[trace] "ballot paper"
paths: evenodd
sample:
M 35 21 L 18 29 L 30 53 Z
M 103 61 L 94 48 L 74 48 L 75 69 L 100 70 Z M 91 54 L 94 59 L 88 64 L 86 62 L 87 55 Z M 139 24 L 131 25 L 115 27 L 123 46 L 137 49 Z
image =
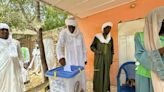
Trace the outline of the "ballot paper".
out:
M 70 65 L 66 65 L 65 67 L 64 65 L 64 71 L 66 71 L 71 72 L 71 66 Z

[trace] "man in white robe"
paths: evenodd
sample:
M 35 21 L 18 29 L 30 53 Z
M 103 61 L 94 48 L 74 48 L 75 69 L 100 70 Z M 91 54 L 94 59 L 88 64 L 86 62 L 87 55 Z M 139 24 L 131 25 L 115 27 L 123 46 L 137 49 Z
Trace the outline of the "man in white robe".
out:
M 83 38 L 83 36 L 78 27 L 76 20 L 72 17 L 71 17 L 67 19 L 66 19 L 65 23 L 67 26 L 67 28 L 61 31 L 59 37 L 59 38 L 56 49 L 57 57 L 59 61 L 59 62 L 62 66 L 67 65 L 73 65 L 82 66 L 84 67 L 86 63 L 87 65 L 86 49 L 85 44 Z M 85 76 L 86 75 L 82 76 L 82 87 L 85 92 L 86 92 L 86 81 Z
M 21 52 L 20 45 L 18 41 L 14 39 L 13 40 L 9 31 L 10 31 L 10 30 L 8 25 L 4 23 L 0 23 L 0 92 L 23 92 L 23 81 L 21 73 L 21 68 L 19 63 L 20 59 L 23 63 L 23 58 Z
M 39 75 L 39 73 L 41 70 L 41 61 L 40 52 L 38 44 L 35 44 L 35 48 L 34 48 L 32 53 L 33 57 L 31 62 L 28 68 L 29 69 L 31 69 L 34 63 L 34 68 L 35 66 L 34 70 L 34 73 L 37 75 Z

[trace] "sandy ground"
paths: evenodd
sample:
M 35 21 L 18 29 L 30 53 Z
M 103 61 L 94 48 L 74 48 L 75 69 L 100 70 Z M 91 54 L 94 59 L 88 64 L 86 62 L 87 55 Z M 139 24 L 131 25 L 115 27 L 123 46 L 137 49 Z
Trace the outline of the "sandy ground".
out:
M 87 92 L 93 92 L 93 86 L 92 81 L 87 81 Z M 111 86 L 111 92 L 117 92 L 116 86 Z

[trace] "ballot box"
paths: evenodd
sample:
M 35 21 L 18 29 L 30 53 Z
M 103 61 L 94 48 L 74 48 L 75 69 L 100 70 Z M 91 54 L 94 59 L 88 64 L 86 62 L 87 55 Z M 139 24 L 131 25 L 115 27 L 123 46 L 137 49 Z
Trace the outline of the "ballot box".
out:
M 84 67 L 80 66 L 70 66 L 71 70 L 72 71 L 64 71 L 64 67 L 60 67 L 50 70 L 46 72 L 46 76 L 49 77 L 50 81 L 50 92 L 83 92 L 81 91 L 85 89 L 82 88 L 82 76 L 84 76 Z

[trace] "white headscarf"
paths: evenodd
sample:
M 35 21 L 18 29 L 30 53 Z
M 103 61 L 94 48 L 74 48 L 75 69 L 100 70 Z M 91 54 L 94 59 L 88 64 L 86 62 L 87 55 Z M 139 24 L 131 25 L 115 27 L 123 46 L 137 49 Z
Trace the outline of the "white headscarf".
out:
M 161 28 L 162 22 L 164 18 L 164 7 L 160 7 L 156 9 L 155 9 L 148 14 L 145 19 L 144 35 L 144 38 L 145 42 L 144 40 L 145 48 L 149 51 L 150 51 L 161 48 L 160 43 L 159 33 Z
M 72 16 L 68 17 L 65 21 L 65 23 L 67 26 L 70 25 L 75 26 L 76 28 L 77 24 L 77 23 L 74 17 Z
M 111 22 L 107 22 L 103 24 L 102 27 L 102 33 L 104 30 L 104 28 L 108 26 L 113 27 L 113 23 Z
M 74 17 L 72 16 L 70 17 L 65 20 L 65 23 L 67 25 L 68 28 L 68 25 L 72 25 L 72 26 L 75 26 L 75 31 L 72 33 L 69 30 L 67 32 L 69 35 L 71 35 L 71 36 L 77 36 L 80 33 L 80 31 L 78 27 L 78 25 Z M 67 29 L 69 29 L 67 28 Z
M 9 43 L 11 42 L 12 38 L 12 33 L 10 31 L 10 26 L 9 28 L 8 24 L 4 23 L 0 23 L 0 29 L 8 29 L 9 33 L 9 35 L 8 39 L 5 40 L 0 38 L 0 41 L 8 44 Z
M 144 44 L 147 51 L 152 51 L 156 49 L 156 50 L 160 48 L 161 48 L 160 41 L 159 33 L 161 28 L 162 22 L 164 18 L 164 7 L 160 7 L 158 8 L 157 8 L 153 10 L 146 16 L 145 20 L 144 35 Z M 151 70 L 151 75 L 153 84 L 154 92 L 164 92 L 164 81 L 160 80 L 158 76 L 153 72 Z
M 0 23 L 0 29 L 8 29 L 9 30 L 10 29 L 8 25 L 5 23 Z
M 109 43 L 110 39 L 111 41 L 111 36 L 110 32 L 109 32 L 106 39 L 104 37 L 102 33 L 100 33 L 96 34 L 96 36 L 100 41 L 102 43 L 107 43 L 105 44 Z M 103 33 L 105 27 L 109 26 L 112 27 L 113 25 L 113 23 L 111 22 L 107 22 L 103 24 L 101 29 Z

